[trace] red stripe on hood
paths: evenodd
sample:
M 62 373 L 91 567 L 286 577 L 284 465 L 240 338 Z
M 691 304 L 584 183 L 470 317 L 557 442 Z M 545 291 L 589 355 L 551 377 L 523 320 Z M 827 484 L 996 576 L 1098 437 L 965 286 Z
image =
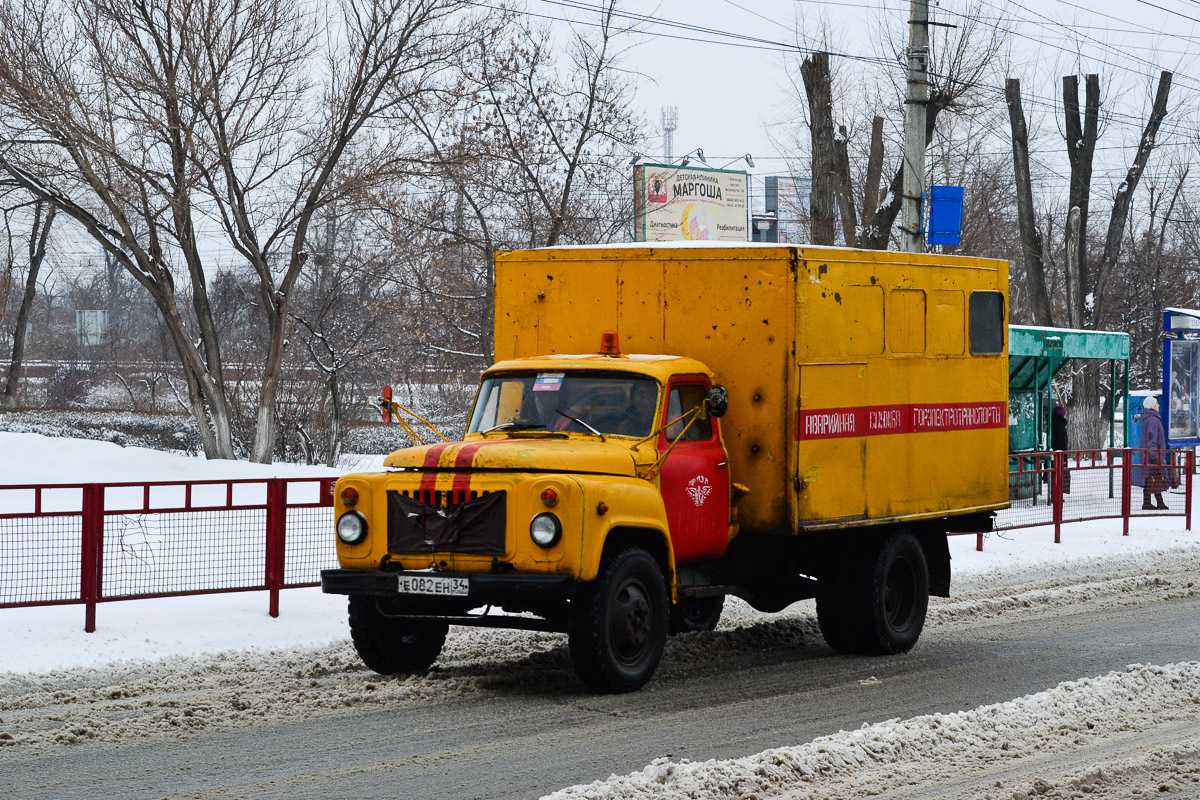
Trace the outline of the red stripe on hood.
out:
M 442 443 L 432 446 L 426 453 L 423 468 L 430 471 L 426 472 L 423 476 L 419 487 L 419 492 L 431 491 L 435 490 L 437 475 L 436 469 L 442 453 L 450 446 L 450 443 Z
M 492 441 L 490 442 L 477 442 L 463 445 L 457 453 L 454 465 L 456 469 L 465 470 L 455 475 L 452 487 L 452 492 L 468 492 L 472 473 L 468 471 L 473 464 L 474 457 L 479 449 L 490 444 L 498 444 L 502 441 Z

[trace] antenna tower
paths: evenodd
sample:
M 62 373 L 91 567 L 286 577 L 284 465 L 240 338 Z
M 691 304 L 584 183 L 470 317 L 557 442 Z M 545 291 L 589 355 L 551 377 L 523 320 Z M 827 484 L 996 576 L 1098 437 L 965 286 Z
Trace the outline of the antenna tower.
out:
M 661 119 L 661 123 L 663 131 L 663 143 L 666 163 L 670 163 L 673 158 L 673 134 L 677 127 L 678 117 L 677 107 L 673 106 L 667 106 L 662 108 Z

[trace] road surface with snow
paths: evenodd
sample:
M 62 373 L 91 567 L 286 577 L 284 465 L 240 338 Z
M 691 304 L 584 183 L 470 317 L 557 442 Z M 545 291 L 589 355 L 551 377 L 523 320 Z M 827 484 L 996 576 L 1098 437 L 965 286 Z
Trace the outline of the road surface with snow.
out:
M 0 680 L 0 737 L 11 737 L 0 751 L 0 771 L 13 798 L 156 797 L 535 797 L 565 786 L 636 771 L 658 759 L 758 758 L 753 764 L 650 766 L 652 774 L 564 792 L 563 797 L 745 797 L 747 775 L 760 775 L 759 797 L 855 794 L 859 780 L 902 796 L 1009 796 L 1024 783 L 1072 781 L 1071 770 L 1093 768 L 1097 752 L 1123 763 L 1132 757 L 1184 758 L 1183 779 L 1197 769 L 1194 731 L 1200 728 L 1200 667 L 1185 664 L 1200 651 L 1200 551 L 1127 556 L 1115 569 L 1096 562 L 1031 573 L 986 573 L 966 582 L 954 599 L 935 603 L 923 641 L 909 655 L 880 659 L 833 656 L 822 643 L 807 603 L 766 620 L 741 606 L 732 608 L 718 631 L 674 638 L 656 680 L 639 693 L 611 698 L 587 695 L 574 676 L 560 635 L 457 630 L 436 670 L 425 678 L 383 679 L 363 669 L 346 643 L 311 649 L 224 654 L 8 677 Z M 1078 706 L 1045 717 L 1048 700 L 1027 709 L 969 710 L 1045 690 L 1082 676 L 1099 676 L 1094 699 L 1080 694 Z M 875 753 L 843 738 L 829 746 L 811 740 L 849 730 L 868 743 L 897 741 L 895 752 Z M 1157 664 L 1162 681 L 1132 670 L 1132 689 L 1119 683 L 1129 664 Z M 783 745 L 805 745 L 807 752 L 781 757 L 753 754 Z M 1133 692 L 1133 702 L 1111 708 L 1114 691 Z M 888 720 L 901 720 L 866 735 L 855 729 Z M 960 713 L 937 724 L 912 718 Z M 765 775 L 761 759 L 780 762 Z M 1188 691 L 1172 693 L 1173 680 Z
M 657 798 L 958 797 L 1200 797 L 1200 548 L 1179 522 L 1142 520 L 1128 539 L 1106 522 L 1067 527 L 1063 546 L 1048 545 L 1044 530 L 990 537 L 985 553 L 974 553 L 969 536 L 952 541 L 956 574 L 953 598 L 933 602 L 927 632 L 911 654 L 881 659 L 833 656 L 820 639 L 810 602 L 766 616 L 733 601 L 716 632 L 673 638 L 656 679 L 641 692 L 614 698 L 585 693 L 571 670 L 563 637 L 550 634 L 455 629 L 435 670 L 424 678 L 381 678 L 362 668 L 345 638 L 343 602 L 305 589 L 283 593 L 281 618 L 268 619 L 261 594 L 103 604 L 97 634 L 82 634 L 80 607 L 0 611 L 0 798 L 465 797 Z M 126 452 L 128 473 L 140 456 Z

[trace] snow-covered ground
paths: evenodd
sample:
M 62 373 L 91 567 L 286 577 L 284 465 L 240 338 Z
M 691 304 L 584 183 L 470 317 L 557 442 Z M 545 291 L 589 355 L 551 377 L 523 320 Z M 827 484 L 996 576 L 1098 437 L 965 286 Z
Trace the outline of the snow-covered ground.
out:
M 1200 664 L 1134 665 L 1125 671 L 1080 679 L 1035 695 L 959 713 L 878 722 L 806 743 L 793 743 L 746 758 L 698 764 L 657 760 L 640 772 L 558 792 L 560 798 L 791 798 L 858 795 L 921 796 L 920 786 L 937 785 L 947 789 L 927 796 L 1122 796 L 1171 790 L 1200 798 L 1200 747 L 1193 735 L 1200 726 Z M 245 667 L 310 677 L 309 661 L 328 664 L 328 692 L 362 693 L 361 680 L 343 680 L 344 665 L 355 660 L 347 642 L 344 599 L 301 588 L 282 592 L 280 618 L 269 618 L 265 592 L 108 603 L 99 606 L 97 632 L 84 634 L 82 606 L 0 610 L 0 708 L 6 695 L 23 697 L 20 714 L 4 713 L 7 728 L 45 714 L 72 721 L 58 731 L 85 731 L 62 739 L 51 732 L 28 739 L 30 743 L 92 738 L 118 741 L 138 719 L 104 722 L 102 698 L 71 711 L 56 703 L 42 710 L 35 698 L 57 685 L 109 685 L 113 675 L 129 674 L 151 684 L 168 671 L 175 680 L 221 680 L 224 687 Z M 1148 574 L 1168 565 L 1186 577 L 1200 565 L 1199 537 L 1176 519 L 1136 519 L 1127 538 L 1118 520 L 1068 525 L 1058 546 L 1050 529 L 988 534 L 983 552 L 975 552 L 975 536 L 953 537 L 954 597 L 931 605 L 930 627 L 991 614 L 1011 605 L 1052 607 L 1087 602 L 1117 602 L 1131 591 L 1156 591 Z M 329 475 L 329 469 L 214 462 L 99 442 L 0 432 L 0 484 Z M 498 653 L 505 659 L 558 644 L 556 635 L 454 629 L 441 662 L 447 666 L 436 681 L 369 684 L 369 688 L 398 702 L 479 691 L 478 680 L 456 671 L 456 665 Z M 740 629 L 773 617 L 812 617 L 803 603 L 778 615 L 760 615 L 733 600 L 720 629 Z M 1054 760 L 1047 779 L 1034 781 L 1017 765 L 1041 762 Z M 975 786 L 971 778 L 1011 768 L 1011 779 Z M 664 664 L 664 672 L 687 669 L 687 643 L 679 643 L 677 668 Z M 946 788 L 947 773 L 962 782 L 960 793 Z M 342 705 L 315 697 L 314 708 Z M 240 724 L 237 714 L 212 726 Z M 209 663 L 207 670 L 186 668 L 188 663 Z M 371 468 L 377 461 L 364 458 L 358 468 Z M 257 712 L 242 710 L 246 724 Z
M 273 648 L 323 644 L 346 637 L 344 598 L 322 595 L 319 590 L 301 589 L 282 592 L 280 618 L 267 617 L 267 594 L 258 592 L 106 603 L 98 607 L 96 633 L 84 633 L 82 605 L 0 610 L 0 673 L 40 671 L 97 665 L 127 659 L 147 659 L 249 648 Z M 244 461 L 210 460 L 100 441 L 49 437 L 32 433 L 0 432 L 0 486 L 33 484 L 235 479 L 278 477 L 320 477 L 341 474 L 333 469 L 292 464 L 259 465 Z M 348 457 L 354 469 L 373 469 L 381 465 L 382 456 Z
M 1047 691 L 962 712 L 880 722 L 794 746 L 772 749 L 744 758 L 693 763 L 658 759 L 639 772 L 553 793 L 548 800 L 696 800 L 700 798 L 756 798 L 760 800 L 844 797 L 963 797 L 1004 799 L 1099 797 L 1127 798 L 1161 793 L 1195 798 L 1200 791 L 1200 740 L 1196 736 L 1197 706 L 1200 702 L 1200 662 L 1160 666 L 1134 665 L 1121 672 L 1064 683 Z M 1028 778 L 1031 765 L 1042 774 Z

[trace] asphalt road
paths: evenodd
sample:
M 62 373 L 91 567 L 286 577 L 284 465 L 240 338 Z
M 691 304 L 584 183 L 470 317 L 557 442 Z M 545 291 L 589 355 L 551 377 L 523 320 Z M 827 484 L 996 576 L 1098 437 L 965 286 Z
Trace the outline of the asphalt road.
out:
M 568 673 L 539 674 L 537 661 L 519 663 L 465 699 L 384 712 L 365 707 L 344 719 L 312 719 L 176 738 L 161 737 L 115 746 L 99 743 L 0 750 L 0 797 L 24 800 L 93 798 L 455 798 L 532 798 L 568 785 L 638 770 L 658 756 L 696 760 L 738 757 L 883 720 L 967 709 L 1047 689 L 1063 681 L 1119 670 L 1132 663 L 1165 663 L 1200 659 L 1200 597 L 1188 596 L 1125 606 L 1068 608 L 1029 618 L 1017 608 L 989 621 L 936 626 L 909 655 L 886 658 L 833 656 L 818 636 L 795 636 L 795 623 L 779 622 L 780 636 L 750 637 L 746 648 L 715 647 L 712 660 L 696 659 L 684 669 L 671 670 L 671 648 L 659 677 L 639 693 L 615 697 L 587 695 Z M 689 659 L 704 648 L 704 636 L 737 636 L 729 631 L 688 637 Z

